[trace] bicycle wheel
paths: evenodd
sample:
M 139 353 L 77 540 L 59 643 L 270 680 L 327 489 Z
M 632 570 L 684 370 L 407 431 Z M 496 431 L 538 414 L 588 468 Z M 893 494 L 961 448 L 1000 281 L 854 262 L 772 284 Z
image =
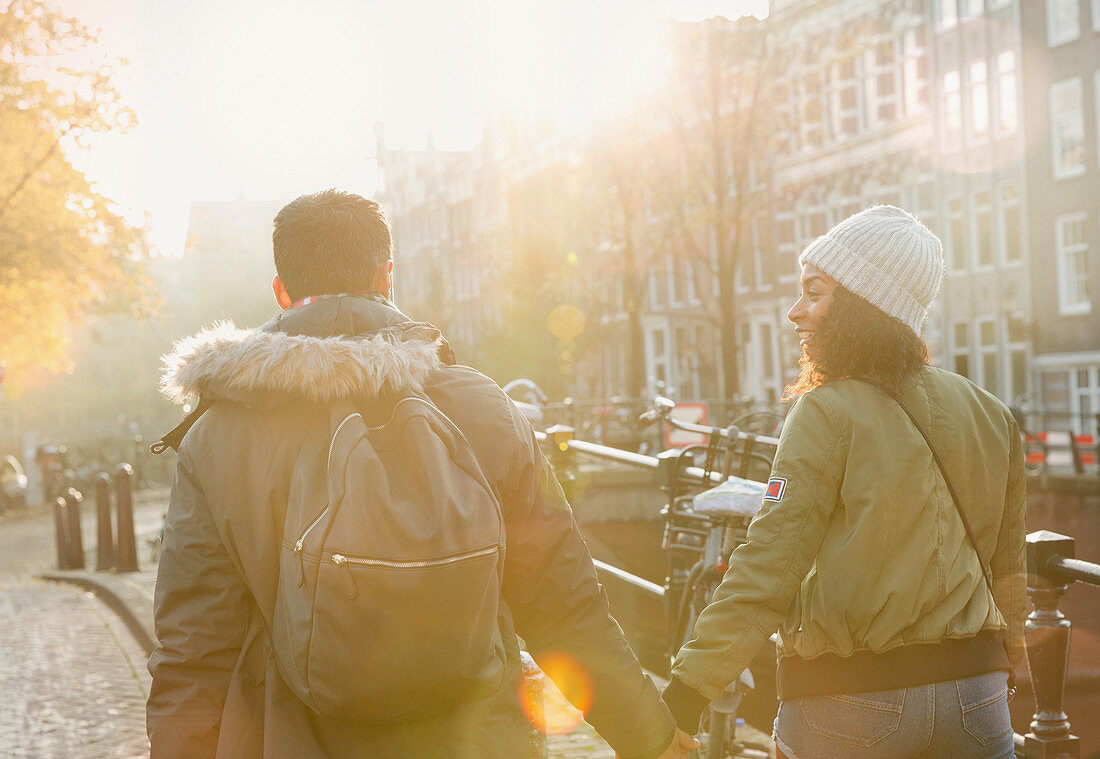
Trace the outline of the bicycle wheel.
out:
M 697 561 L 690 570 L 685 580 L 683 594 L 680 600 L 676 618 L 675 635 L 672 640 L 673 645 L 678 649 L 690 640 L 696 619 L 707 601 L 705 585 L 700 580 L 704 571 L 704 565 L 702 561 Z M 672 652 L 673 658 L 676 652 Z

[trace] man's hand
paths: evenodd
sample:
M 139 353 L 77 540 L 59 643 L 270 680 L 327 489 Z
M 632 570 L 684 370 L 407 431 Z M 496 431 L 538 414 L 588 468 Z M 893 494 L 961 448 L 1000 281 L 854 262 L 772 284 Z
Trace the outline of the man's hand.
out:
M 657 759 L 688 759 L 690 752 L 699 748 L 701 744 L 697 739 L 677 728 L 676 728 L 673 740 L 670 745 Z M 620 755 L 616 752 L 616 759 L 621 759 Z

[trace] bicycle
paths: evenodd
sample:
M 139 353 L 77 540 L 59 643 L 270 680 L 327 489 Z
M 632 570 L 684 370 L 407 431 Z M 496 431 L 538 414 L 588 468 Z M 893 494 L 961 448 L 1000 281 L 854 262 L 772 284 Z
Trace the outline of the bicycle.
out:
M 666 556 L 665 596 L 669 661 L 691 636 L 695 621 L 725 574 L 728 558 L 735 548 L 746 540 L 747 526 L 759 508 L 771 463 L 778 440 L 742 432 L 735 426 L 724 429 L 682 422 L 671 416 L 676 404 L 660 395 L 639 420 L 648 424 L 659 421 L 678 429 L 707 436 L 707 445 L 693 445 L 658 456 L 665 470 L 663 488 L 669 503 L 661 512 L 664 519 L 662 546 Z M 738 740 L 736 730 L 738 709 L 744 696 L 755 687 L 755 679 L 748 669 L 705 711 L 700 729 L 705 759 L 745 759 L 768 756 L 766 747 Z M 717 481 L 718 485 L 697 493 L 699 482 L 711 485 Z M 703 457 L 703 467 L 694 467 L 696 456 Z

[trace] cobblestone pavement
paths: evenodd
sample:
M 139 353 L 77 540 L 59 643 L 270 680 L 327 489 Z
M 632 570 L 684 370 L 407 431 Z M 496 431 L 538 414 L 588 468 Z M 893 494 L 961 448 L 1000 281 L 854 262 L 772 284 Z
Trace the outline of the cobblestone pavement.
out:
M 144 724 L 144 702 L 150 686 L 143 653 L 115 615 L 91 594 L 69 586 L 28 579 L 0 580 L 0 646 L 0 756 L 16 759 L 126 759 L 149 756 Z

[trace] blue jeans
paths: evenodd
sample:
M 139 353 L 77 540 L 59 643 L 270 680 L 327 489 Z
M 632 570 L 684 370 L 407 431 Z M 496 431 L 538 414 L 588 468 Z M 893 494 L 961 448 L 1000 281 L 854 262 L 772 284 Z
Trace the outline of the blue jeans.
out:
M 781 702 L 774 728 L 777 746 L 790 759 L 1011 759 L 1013 755 L 1013 737 L 1007 701 L 1007 672 L 993 672 L 968 678 L 900 689 L 854 694 L 800 698 Z

